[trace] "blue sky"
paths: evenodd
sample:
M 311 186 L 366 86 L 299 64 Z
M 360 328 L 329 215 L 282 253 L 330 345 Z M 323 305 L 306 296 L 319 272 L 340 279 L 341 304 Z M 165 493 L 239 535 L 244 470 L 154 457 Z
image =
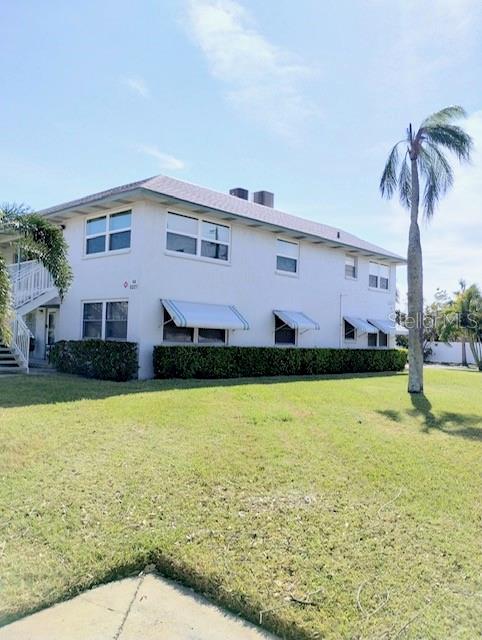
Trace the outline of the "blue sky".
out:
M 430 225 L 424 228 L 426 295 L 429 300 L 437 286 L 453 291 L 460 277 L 481 283 L 482 211 L 482 114 L 482 3 L 478 0 L 341 0 L 335 3 L 312 0 L 161 0 L 74 2 L 18 0 L 0 5 L 0 200 L 24 202 L 36 209 L 161 172 L 223 191 L 235 186 L 274 191 L 277 208 L 341 227 L 392 250 L 405 253 L 408 217 L 397 204 L 381 201 L 378 191 L 379 176 L 389 149 L 402 136 L 409 121 L 419 122 L 426 114 L 452 103 L 462 104 L 470 115 L 466 123 L 476 142 L 473 165 L 456 172 L 456 186 Z

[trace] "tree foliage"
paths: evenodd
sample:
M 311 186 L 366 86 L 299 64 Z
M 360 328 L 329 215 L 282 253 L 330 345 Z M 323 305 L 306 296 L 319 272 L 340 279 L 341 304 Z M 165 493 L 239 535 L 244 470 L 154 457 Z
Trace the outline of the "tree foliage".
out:
M 67 257 L 68 248 L 61 229 L 41 216 L 31 211 L 22 205 L 13 205 L 5 204 L 0 207 L 0 233 L 8 233 L 15 237 L 15 244 L 26 260 L 38 260 L 51 274 L 55 285 L 62 299 L 72 281 L 72 272 Z M 10 281 L 4 258 L 0 257 L 0 335 L 5 341 L 9 336 L 9 331 L 11 307 L 11 300 Z
M 482 293 L 477 285 L 474 284 L 468 287 L 463 287 L 456 293 L 454 299 L 446 307 L 444 311 L 444 322 L 440 337 L 444 340 L 465 340 L 469 345 L 475 361 L 480 371 L 482 371 Z

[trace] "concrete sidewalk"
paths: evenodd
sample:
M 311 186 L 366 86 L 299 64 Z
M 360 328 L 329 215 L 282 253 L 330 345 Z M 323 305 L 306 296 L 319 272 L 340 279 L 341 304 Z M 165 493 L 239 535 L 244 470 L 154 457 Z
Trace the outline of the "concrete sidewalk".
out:
M 121 580 L 95 588 L 69 600 L 15 622 L 0 629 L 0 640 L 198 640 L 277 640 L 274 636 L 232 614 L 228 613 L 187 588 L 151 573 Z

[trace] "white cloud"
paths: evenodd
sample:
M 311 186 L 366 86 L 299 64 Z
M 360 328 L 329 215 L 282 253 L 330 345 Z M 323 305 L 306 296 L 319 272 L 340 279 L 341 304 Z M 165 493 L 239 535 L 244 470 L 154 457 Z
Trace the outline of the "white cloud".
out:
M 482 111 L 478 111 L 470 116 L 463 124 L 474 139 L 474 150 L 471 165 L 459 165 L 455 159 L 451 158 L 455 176 L 454 187 L 440 204 L 431 222 L 421 222 L 422 247 L 424 258 L 424 287 L 426 300 L 431 302 L 437 286 L 451 293 L 457 288 L 459 279 L 464 278 L 468 284 L 477 283 L 482 286 Z M 389 224 L 389 231 L 393 239 L 393 245 L 397 247 L 405 255 L 409 220 L 408 213 L 394 203 Z M 400 288 L 404 296 L 406 290 L 406 284 L 401 281 Z
M 173 171 L 183 170 L 185 167 L 185 163 L 181 160 L 173 156 L 163 152 L 158 149 L 157 147 L 153 146 L 140 145 L 137 149 L 140 152 L 155 158 L 159 163 L 159 168 L 163 170 L 175 170 Z
M 255 27 L 251 17 L 241 4 L 233 0 L 189 0 L 187 13 L 189 31 L 206 58 L 212 74 L 228 86 L 226 97 L 237 108 L 273 131 L 291 137 L 295 136 L 300 124 L 318 112 L 304 95 L 302 84 L 314 72 L 294 56 L 269 42 Z
M 144 80 L 140 77 L 129 76 L 122 78 L 123 84 L 131 89 L 135 93 L 143 98 L 149 98 L 150 94 L 149 90 Z

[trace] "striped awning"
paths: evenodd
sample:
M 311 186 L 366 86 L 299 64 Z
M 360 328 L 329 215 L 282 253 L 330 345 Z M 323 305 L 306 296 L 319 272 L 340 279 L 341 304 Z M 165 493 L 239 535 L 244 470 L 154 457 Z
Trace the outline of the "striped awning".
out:
M 216 329 L 224 329 L 228 330 L 241 329 L 245 330 L 249 329 L 249 324 L 234 305 L 225 305 L 182 301 L 167 299 L 162 299 L 161 303 L 170 315 L 176 326 L 181 327 Z
M 274 310 L 273 313 L 285 324 L 292 329 L 297 329 L 302 331 L 307 330 L 320 330 L 320 325 L 302 312 L 298 311 L 278 310 Z
M 344 316 L 344 320 L 356 328 L 358 332 L 362 334 L 365 333 L 370 333 L 375 334 L 379 331 L 368 321 L 358 317 L 348 316 Z

